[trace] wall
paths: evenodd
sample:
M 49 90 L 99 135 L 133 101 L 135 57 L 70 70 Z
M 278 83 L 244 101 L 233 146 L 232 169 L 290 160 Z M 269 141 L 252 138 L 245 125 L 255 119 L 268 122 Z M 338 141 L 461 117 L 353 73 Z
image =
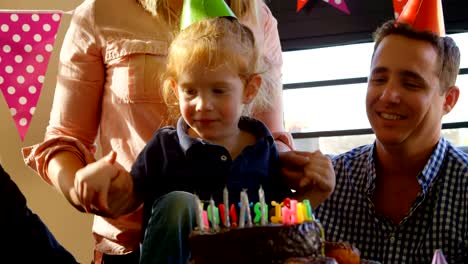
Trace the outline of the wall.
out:
M 57 68 L 58 55 L 65 31 L 70 21 L 70 15 L 64 15 L 59 30 L 53 52 L 51 56 L 48 69 L 38 104 L 30 127 L 23 143 L 18 134 L 3 96 L 0 100 L 0 162 L 24 193 L 32 210 L 37 213 L 48 226 L 57 238 L 77 259 L 81 263 L 90 263 L 92 259 L 94 242 L 91 234 L 92 216 L 80 213 L 68 204 L 60 194 L 47 184 L 30 169 L 24 165 L 21 153 L 21 148 L 42 141 L 48 121 L 54 91 Z M 0 1 L 0 9 L 50 10 L 62 10 L 66 11 L 74 9 L 83 0 L 49 0 L 45 1 L 29 0 Z

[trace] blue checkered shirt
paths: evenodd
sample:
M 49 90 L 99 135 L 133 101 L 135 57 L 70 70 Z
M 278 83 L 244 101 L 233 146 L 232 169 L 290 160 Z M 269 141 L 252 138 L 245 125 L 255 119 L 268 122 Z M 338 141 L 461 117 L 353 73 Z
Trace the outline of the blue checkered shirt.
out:
M 360 250 L 362 258 L 379 261 L 383 263 L 431 263 L 435 249 L 441 249 L 449 264 L 456 263 L 468 263 L 468 155 L 462 152 L 452 145 L 446 139 L 441 138 L 435 150 L 423 170 L 417 177 L 422 190 L 418 195 L 409 212 L 403 220 L 397 225 L 381 215 L 376 215 L 371 198 L 375 185 L 376 173 L 373 155 L 375 144 L 367 145 L 356 148 L 346 153 L 332 157 L 336 175 L 336 188 L 332 196 L 317 209 L 316 215 L 324 226 L 327 240 L 334 241 L 349 241 Z M 394 202 L 398 202 L 397 196 Z

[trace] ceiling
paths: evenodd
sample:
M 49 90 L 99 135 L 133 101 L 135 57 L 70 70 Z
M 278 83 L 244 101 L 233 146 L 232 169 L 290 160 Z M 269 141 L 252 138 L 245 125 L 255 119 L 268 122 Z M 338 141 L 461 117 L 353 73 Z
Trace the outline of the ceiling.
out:
M 266 0 L 273 14 L 278 19 L 278 26 L 282 47 L 284 51 L 322 47 L 365 42 L 370 42 L 372 33 L 377 27 L 387 20 L 394 18 L 392 0 L 344 0 L 351 14 L 347 14 L 330 5 L 322 0 L 310 0 L 300 12 L 296 13 L 296 8 L 297 0 Z M 443 0 L 444 19 L 446 26 L 446 30 L 447 34 L 468 31 L 468 0 Z

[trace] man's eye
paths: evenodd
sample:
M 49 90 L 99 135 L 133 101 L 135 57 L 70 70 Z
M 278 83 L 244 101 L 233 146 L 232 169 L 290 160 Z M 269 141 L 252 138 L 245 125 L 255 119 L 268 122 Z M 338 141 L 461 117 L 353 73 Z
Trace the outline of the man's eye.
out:
M 386 82 L 386 79 L 382 77 L 373 77 L 372 79 L 371 77 L 371 82 L 375 84 L 381 84 Z
M 404 87 L 405 87 L 413 89 L 416 89 L 420 87 L 421 86 L 417 83 L 411 82 L 405 82 L 403 83 Z

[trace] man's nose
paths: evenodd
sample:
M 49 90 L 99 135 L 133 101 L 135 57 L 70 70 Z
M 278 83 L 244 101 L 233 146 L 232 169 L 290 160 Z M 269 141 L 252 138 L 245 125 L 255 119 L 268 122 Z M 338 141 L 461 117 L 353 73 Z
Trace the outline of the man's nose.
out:
M 401 92 L 401 88 L 397 81 L 389 81 L 384 87 L 380 96 L 380 100 L 389 102 L 394 103 L 398 103 L 400 102 Z

